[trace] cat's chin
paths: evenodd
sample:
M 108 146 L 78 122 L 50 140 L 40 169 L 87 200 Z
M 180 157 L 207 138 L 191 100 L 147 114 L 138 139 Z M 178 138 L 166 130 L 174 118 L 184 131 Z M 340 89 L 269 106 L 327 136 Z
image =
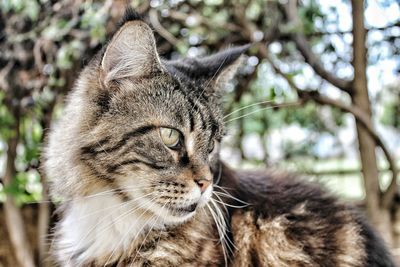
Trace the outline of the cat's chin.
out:
M 178 211 L 168 210 L 164 215 L 163 217 L 164 221 L 165 224 L 170 225 L 175 225 L 184 223 L 189 220 L 195 215 L 197 211 L 196 210 L 183 212 L 182 211 Z
M 184 206 L 167 207 L 163 206 L 152 206 L 149 210 L 161 219 L 163 220 L 164 225 L 175 225 L 182 224 L 189 220 L 201 209 L 207 204 L 210 199 L 212 195 L 212 186 L 210 186 L 201 196 L 198 201 L 192 203 Z
M 198 204 L 194 203 L 186 207 L 168 208 L 160 206 L 153 206 L 150 208 L 148 208 L 149 211 L 159 218 L 158 220 L 163 222 L 161 224 L 165 226 L 177 225 L 182 224 L 191 219 L 196 213 Z

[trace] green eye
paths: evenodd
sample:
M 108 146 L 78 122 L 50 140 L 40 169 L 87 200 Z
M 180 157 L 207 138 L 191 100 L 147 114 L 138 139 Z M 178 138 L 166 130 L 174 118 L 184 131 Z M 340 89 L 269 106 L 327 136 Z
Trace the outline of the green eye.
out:
M 160 130 L 160 135 L 162 140 L 167 147 L 171 148 L 175 148 L 179 145 L 180 139 L 180 134 L 177 130 L 169 128 L 165 128 L 161 127 Z

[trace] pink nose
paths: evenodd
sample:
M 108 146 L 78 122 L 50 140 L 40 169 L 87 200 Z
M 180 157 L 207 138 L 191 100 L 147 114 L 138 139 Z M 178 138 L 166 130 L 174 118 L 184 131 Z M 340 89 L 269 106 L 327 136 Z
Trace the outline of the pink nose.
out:
M 194 179 L 195 182 L 199 187 L 201 191 L 201 193 L 205 193 L 204 192 L 211 183 L 211 180 L 209 180 L 202 178 L 197 178 L 199 179 Z

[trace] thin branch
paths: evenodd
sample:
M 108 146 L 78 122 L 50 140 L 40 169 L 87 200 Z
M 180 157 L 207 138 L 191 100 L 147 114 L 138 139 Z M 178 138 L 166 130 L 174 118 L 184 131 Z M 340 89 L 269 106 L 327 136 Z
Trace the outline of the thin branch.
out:
M 318 58 L 312 51 L 304 34 L 299 32 L 295 32 L 292 36 L 295 43 L 298 49 L 304 58 L 307 63 L 312 67 L 317 74 L 330 83 L 341 90 L 351 94 L 352 88 L 352 81 L 342 79 L 325 69 L 322 63 Z M 290 23 L 295 26 L 302 26 L 301 21 L 298 15 L 297 0 L 289 0 L 285 6 L 285 11 Z
M 328 35 L 339 35 L 352 34 L 352 30 L 346 30 L 342 31 L 338 30 L 339 31 L 318 31 L 306 33 L 302 33 L 306 36 L 309 37 L 316 37 Z M 396 27 L 400 27 L 400 21 L 397 21 L 395 22 L 383 27 L 372 27 L 365 29 L 367 32 L 374 31 L 383 31 Z M 286 31 L 282 31 L 281 35 L 286 36 L 291 35 L 291 32 Z
M 149 19 L 152 25 L 157 32 L 165 39 L 175 47 L 181 42 L 167 30 L 163 27 L 159 21 L 157 11 L 158 10 L 152 9 L 149 12 Z
M 347 169 L 331 170 L 327 170 L 317 171 L 311 170 L 307 169 L 309 170 L 300 170 L 300 172 L 307 175 L 318 176 L 335 176 L 350 175 L 359 174 L 361 173 L 361 169 Z M 391 170 L 387 168 L 382 168 L 384 169 L 380 169 L 379 172 L 382 173 L 390 172 Z
M 200 15 L 195 13 L 187 14 L 174 10 L 170 10 L 169 13 L 169 17 L 170 17 L 175 20 L 182 21 L 180 22 L 186 23 L 188 18 L 191 17 L 195 18 L 199 23 L 204 25 L 208 27 L 208 28 L 215 29 L 215 27 L 223 28 L 228 30 L 232 32 L 239 31 L 242 29 L 237 25 L 236 24 L 227 22 L 221 25 L 216 25 L 206 18 Z
M 8 91 L 10 90 L 10 86 L 8 81 L 7 78 L 15 63 L 15 62 L 10 60 L 4 68 L 0 70 L 0 89 L 1 87 L 4 91 Z
M 39 251 L 39 260 L 42 266 L 47 266 L 50 264 L 45 260 L 48 256 L 49 252 L 49 245 L 46 241 L 48 236 L 50 224 L 50 215 L 51 205 L 49 201 L 48 184 L 46 176 L 41 167 L 40 169 L 39 169 L 42 187 L 42 200 L 39 205 L 38 223 L 37 227 L 38 231 L 37 239 Z M 41 121 L 41 125 L 43 130 L 42 141 L 42 144 L 47 137 L 50 126 L 52 119 L 53 112 L 56 104 L 57 98 L 54 98 L 49 104 L 43 111 L 43 117 Z

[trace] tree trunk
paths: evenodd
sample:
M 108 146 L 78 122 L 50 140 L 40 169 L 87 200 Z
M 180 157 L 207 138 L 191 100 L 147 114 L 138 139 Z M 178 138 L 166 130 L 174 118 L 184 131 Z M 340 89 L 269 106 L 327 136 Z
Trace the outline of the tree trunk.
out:
M 376 151 L 376 145 L 374 140 L 369 134 L 362 124 L 356 121 L 357 134 L 358 138 L 359 152 L 366 196 L 366 209 L 369 217 L 388 243 L 392 244 L 392 237 L 390 223 L 390 215 L 388 211 L 382 210 L 380 198 L 379 175 L 377 163 Z M 360 0 L 352 0 L 353 32 L 353 59 L 352 63 L 354 70 L 354 74 L 352 100 L 353 104 L 365 112 L 371 122 L 371 109 L 368 90 L 366 70 L 367 66 L 366 32 L 364 25 L 364 1 Z
M 40 266 L 46 267 L 50 267 L 51 262 L 48 261 L 50 248 L 48 240 L 50 223 L 51 207 L 51 203 L 49 197 L 49 191 L 48 185 L 47 178 L 42 168 L 40 171 L 41 182 L 43 190 L 42 193 L 42 200 L 39 206 L 37 230 L 38 236 L 38 240 L 39 260 Z M 42 143 L 44 143 L 44 141 L 47 137 L 51 124 L 53 112 L 58 98 L 54 98 L 52 102 L 49 104 L 48 108 L 44 109 L 44 115 L 41 121 L 41 125 L 43 130 Z
M 50 218 L 50 205 L 48 195 L 48 191 L 47 184 L 44 177 L 42 175 L 42 184 L 43 188 L 42 201 L 39 205 L 37 229 L 38 253 L 40 266 L 47 267 L 50 263 L 46 260 L 49 256 L 49 245 L 47 241 L 49 228 Z
M 8 232 L 12 247 L 18 262 L 21 267 L 33 267 L 35 266 L 33 254 L 29 245 L 22 216 L 20 209 L 16 205 L 12 196 L 8 195 L 4 204 L 5 219 Z M 16 152 L 19 136 L 19 107 L 13 106 L 13 101 L 10 101 L 10 108 L 14 116 L 15 121 L 14 130 L 14 136 L 8 140 L 8 144 L 6 168 L 3 181 L 5 186 L 9 186 L 11 183 L 16 173 L 15 164 Z

